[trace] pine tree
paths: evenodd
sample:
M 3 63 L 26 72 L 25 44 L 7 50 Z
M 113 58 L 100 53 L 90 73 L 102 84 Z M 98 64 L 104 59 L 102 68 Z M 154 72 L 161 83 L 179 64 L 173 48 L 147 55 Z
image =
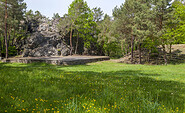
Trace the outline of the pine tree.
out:
M 0 21 L 4 22 L 3 23 L 1 27 L 1 30 L 5 31 L 2 33 L 4 38 L 3 40 L 4 40 L 2 45 L 5 45 L 6 47 L 6 53 L 5 51 L 6 55 L 5 55 L 7 59 L 9 55 L 8 53 L 9 47 L 13 45 L 13 41 L 15 37 L 16 31 L 18 32 L 20 29 L 20 24 L 21 26 L 20 21 L 24 20 L 23 19 L 24 9 L 26 8 L 26 4 L 22 1 L 24 0 L 0 0 L 0 7 L 2 12 L 1 14 Z
M 90 43 L 92 39 L 91 32 L 93 31 L 93 27 L 95 24 L 95 22 L 93 22 L 93 14 L 89 7 L 88 8 L 87 2 L 86 2 L 83 0 L 74 0 L 70 5 L 69 9 L 68 10 L 68 14 L 65 15 L 63 19 L 62 18 L 59 26 L 60 30 L 65 31 L 71 32 L 70 33 L 70 47 L 71 49 L 70 54 L 71 56 L 74 49 L 73 48 L 73 42 L 72 44 L 73 36 L 75 36 L 77 33 L 77 40 L 75 49 L 75 53 L 77 53 L 78 45 L 78 38 L 81 37 L 83 38 L 84 42 L 84 46 L 88 48 L 89 46 L 90 48 Z M 63 25 L 61 24 L 65 22 L 65 24 Z M 76 34 L 73 33 L 76 32 Z M 64 30 L 67 29 L 69 30 Z M 64 34 L 66 34 L 65 32 Z
M 159 41 L 158 41 L 161 46 L 162 44 L 163 51 L 163 55 L 165 64 L 167 65 L 167 59 L 165 45 L 167 44 L 167 40 L 165 36 L 163 34 L 167 33 L 166 32 L 166 25 L 169 19 L 170 19 L 169 15 L 170 11 L 169 9 L 171 8 L 169 8 L 171 4 L 169 3 L 173 0 L 153 0 L 153 4 L 154 6 L 153 11 L 154 13 L 153 14 L 155 15 L 154 19 L 155 17 L 156 31 L 156 39 L 157 37 Z
M 150 17 L 149 19 L 150 11 L 150 6 L 148 1 L 144 0 L 136 0 L 138 1 L 132 0 L 126 0 L 124 4 L 119 8 L 116 7 L 113 14 L 115 18 L 115 22 L 116 20 L 118 24 L 119 22 L 119 27 L 118 31 L 122 34 L 123 37 L 125 37 L 124 41 L 129 42 L 131 43 L 127 45 L 131 45 L 131 62 L 133 62 L 133 61 L 134 53 L 133 55 L 134 48 L 136 41 L 139 43 L 140 53 L 139 58 L 140 56 L 140 64 L 141 62 L 141 44 L 143 40 L 144 40 L 147 35 L 148 31 L 148 25 L 150 22 Z

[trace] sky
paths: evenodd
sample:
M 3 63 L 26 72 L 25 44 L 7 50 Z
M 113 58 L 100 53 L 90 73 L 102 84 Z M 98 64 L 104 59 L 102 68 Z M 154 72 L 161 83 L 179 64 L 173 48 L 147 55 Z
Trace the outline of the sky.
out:
M 46 16 L 47 17 L 51 17 L 49 18 L 53 17 L 54 12 L 55 13 L 59 13 L 60 16 L 62 16 L 68 12 L 68 8 L 70 4 L 71 4 L 73 0 L 25 0 L 25 1 L 27 5 L 27 10 L 33 9 L 31 10 L 35 11 L 37 10 L 41 12 L 41 14 Z M 112 9 L 113 11 L 114 7 L 119 6 L 123 3 L 124 3 L 124 0 L 84 0 L 87 1 L 88 5 L 91 9 L 95 7 L 99 7 L 103 10 L 104 14 L 108 14 L 108 15 L 112 16 Z

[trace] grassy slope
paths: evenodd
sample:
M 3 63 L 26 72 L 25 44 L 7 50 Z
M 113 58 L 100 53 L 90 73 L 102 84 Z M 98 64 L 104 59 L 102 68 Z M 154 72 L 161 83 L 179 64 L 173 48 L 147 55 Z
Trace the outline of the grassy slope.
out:
M 185 64 L 162 66 L 133 65 L 109 62 L 101 62 L 97 63 L 93 63 L 88 65 L 76 66 L 54 66 L 43 64 L 27 64 L 29 65 L 21 64 L 6 64 L 0 63 L 0 112 L 23 112 L 27 111 L 29 112 L 33 111 L 50 112 L 88 112 L 134 112 L 138 113 L 145 112 L 151 113 L 160 112 L 185 112 Z

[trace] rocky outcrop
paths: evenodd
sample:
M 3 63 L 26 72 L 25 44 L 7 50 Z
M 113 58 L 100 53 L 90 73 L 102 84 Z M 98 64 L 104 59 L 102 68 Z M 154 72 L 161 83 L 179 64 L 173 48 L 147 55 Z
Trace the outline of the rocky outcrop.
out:
M 26 43 L 24 46 L 23 57 L 37 57 L 46 56 L 44 57 L 51 56 L 65 56 L 69 55 L 70 50 L 67 44 L 65 42 L 63 37 L 62 39 L 62 35 L 61 37 L 58 32 L 57 25 L 59 21 L 59 19 L 52 20 L 44 19 L 46 20 L 42 20 L 40 24 L 37 28 L 33 28 L 37 30 L 29 35 L 31 36 L 26 39 Z

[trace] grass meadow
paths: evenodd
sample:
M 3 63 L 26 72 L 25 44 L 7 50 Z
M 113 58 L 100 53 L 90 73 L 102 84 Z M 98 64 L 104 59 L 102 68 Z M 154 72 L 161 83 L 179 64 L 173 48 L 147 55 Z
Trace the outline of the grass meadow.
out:
M 92 113 L 142 113 L 185 113 L 185 64 L 171 65 L 166 66 L 158 65 L 154 66 L 148 65 L 136 65 L 117 63 L 107 61 L 105 62 L 92 63 L 87 65 L 65 66 L 57 66 L 46 64 L 39 64 L 35 63 L 31 64 L 24 64 L 14 63 L 12 64 L 0 63 L 0 113 L 6 112 L 11 113 L 29 112 L 30 113 L 83 113 L 87 112 Z

